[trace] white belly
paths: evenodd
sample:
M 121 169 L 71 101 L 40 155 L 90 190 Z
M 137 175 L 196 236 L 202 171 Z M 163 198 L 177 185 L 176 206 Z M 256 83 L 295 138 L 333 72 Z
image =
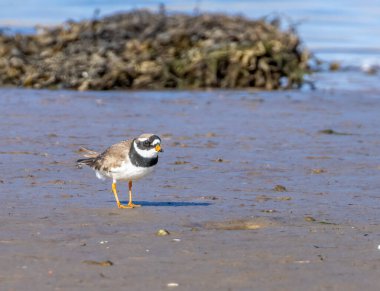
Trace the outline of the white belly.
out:
M 111 178 L 115 180 L 121 180 L 134 181 L 139 179 L 147 175 L 153 171 L 154 170 L 154 166 L 146 168 L 142 167 L 137 167 L 133 165 L 130 163 L 124 163 L 121 167 L 112 169 L 112 171 L 108 172 L 101 172 L 97 171 L 97 177 L 101 179 L 103 178 L 100 176 Z

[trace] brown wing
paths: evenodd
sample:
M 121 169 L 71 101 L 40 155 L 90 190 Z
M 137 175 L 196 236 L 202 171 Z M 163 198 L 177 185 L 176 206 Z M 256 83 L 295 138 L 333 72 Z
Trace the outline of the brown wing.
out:
M 128 154 L 132 141 L 131 139 L 127 141 L 123 141 L 119 143 L 113 145 L 107 149 L 102 153 L 96 157 L 93 163 L 93 167 L 97 170 L 107 172 L 122 165 L 122 162 L 129 160 Z

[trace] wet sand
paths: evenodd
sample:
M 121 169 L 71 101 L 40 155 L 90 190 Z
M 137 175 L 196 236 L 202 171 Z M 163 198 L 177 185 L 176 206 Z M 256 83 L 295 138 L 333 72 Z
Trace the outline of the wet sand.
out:
M 379 90 L 365 91 L 265 92 L 221 91 L 198 92 L 79 92 L 0 89 L 0 96 L 0 271 L 0 289 L 9 290 L 254 290 L 377 290 L 380 259 L 379 191 L 380 187 L 380 107 Z M 153 132 L 162 136 L 165 152 L 161 155 L 156 173 L 134 184 L 134 198 L 144 206 L 138 209 L 117 209 L 110 188 L 110 181 L 101 182 L 89 168 L 77 169 L 74 162 L 79 156 L 76 152 L 81 145 L 102 151 L 110 144 L 138 135 L 142 132 Z M 122 200 L 127 199 L 127 184 L 118 184 Z M 156 236 L 158 229 L 167 229 L 171 235 Z

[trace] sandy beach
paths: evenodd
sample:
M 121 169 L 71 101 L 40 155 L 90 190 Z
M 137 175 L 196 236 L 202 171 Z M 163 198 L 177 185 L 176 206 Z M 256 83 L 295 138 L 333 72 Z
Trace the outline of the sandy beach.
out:
M 186 92 L 86 92 L 0 89 L 0 192 L 0 285 L 2 290 L 290 290 L 377 290 L 380 253 L 379 195 L 380 181 L 380 107 L 379 90 L 335 90 L 271 92 L 230 91 Z M 75 165 L 79 146 L 85 146 L 99 151 L 116 142 L 137 136 L 142 132 L 154 132 L 161 136 L 165 152 L 160 157 L 158 168 L 153 175 L 134 185 L 135 200 L 144 207 L 137 209 L 117 209 L 111 191 L 110 181 L 101 182 L 89 168 L 78 169 Z M 127 199 L 127 185 L 118 184 L 122 201 Z M 170 235 L 156 236 L 158 229 L 167 229 Z

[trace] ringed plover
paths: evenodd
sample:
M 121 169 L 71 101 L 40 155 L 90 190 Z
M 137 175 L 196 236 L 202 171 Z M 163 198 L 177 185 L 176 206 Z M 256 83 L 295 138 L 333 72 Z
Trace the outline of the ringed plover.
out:
M 77 160 L 77 165 L 79 166 L 86 165 L 94 169 L 98 178 L 103 180 L 110 177 L 113 180 L 112 189 L 118 208 L 132 208 L 141 206 L 137 205 L 132 202 L 132 183 L 152 172 L 158 161 L 158 153 L 163 151 L 161 147 L 161 140 L 156 134 L 142 134 L 137 138 L 120 142 L 111 146 L 102 153 L 100 153 L 82 147 L 80 150 L 85 158 Z M 121 204 L 119 200 L 116 185 L 118 181 L 129 181 L 129 201 L 127 205 Z

